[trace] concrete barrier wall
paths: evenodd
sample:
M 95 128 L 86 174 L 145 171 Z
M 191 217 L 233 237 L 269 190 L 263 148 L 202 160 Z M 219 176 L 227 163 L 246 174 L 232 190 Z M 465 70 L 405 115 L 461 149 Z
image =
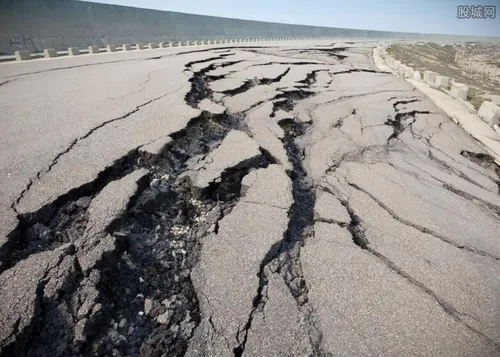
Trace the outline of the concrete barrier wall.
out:
M 231 38 L 266 37 L 354 37 L 362 37 L 413 38 L 417 39 L 428 38 L 442 39 L 447 37 L 440 35 L 427 35 L 308 26 L 251 21 L 144 9 L 71 0 L 0 0 L 0 54 L 11 54 L 19 50 L 27 50 L 31 52 L 40 52 L 47 48 L 61 50 L 71 47 L 87 48 L 91 46 L 105 47 L 109 45 L 119 45 L 126 43 L 172 42 L 191 40 L 211 40 Z M 463 40 L 478 39 L 474 37 L 462 37 Z

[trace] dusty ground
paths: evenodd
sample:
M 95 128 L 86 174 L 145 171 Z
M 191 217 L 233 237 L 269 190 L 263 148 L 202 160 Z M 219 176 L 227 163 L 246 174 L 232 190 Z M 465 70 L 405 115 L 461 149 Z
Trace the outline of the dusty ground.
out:
M 415 44 L 393 44 L 388 48 L 388 52 L 393 55 L 396 59 L 422 73 L 426 70 L 430 70 L 454 79 L 458 82 L 466 84 L 471 87 L 468 100 L 478 109 L 483 100 L 491 100 L 500 102 L 500 62 L 498 59 L 500 55 L 500 46 L 496 45 L 480 44 L 452 44 L 444 45 L 433 43 L 419 43 Z M 484 75 L 459 65 L 455 61 L 455 54 L 458 52 L 463 52 L 466 58 L 480 65 L 487 64 L 498 68 L 496 75 Z
M 377 42 L 364 43 L 292 43 L 287 46 L 250 46 L 235 48 L 178 49 L 1 65 L 0 211 L 0 356 L 498 356 L 500 352 L 500 199 L 499 190 L 500 170 L 480 145 L 403 79 L 375 70 L 370 53 Z

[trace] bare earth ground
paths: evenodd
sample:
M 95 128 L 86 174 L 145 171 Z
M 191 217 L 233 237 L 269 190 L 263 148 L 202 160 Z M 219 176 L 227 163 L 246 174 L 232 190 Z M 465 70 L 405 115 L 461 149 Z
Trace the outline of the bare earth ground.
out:
M 422 94 L 400 78 L 374 70 L 371 53 L 377 41 L 351 43 L 297 42 L 282 46 L 158 50 L 0 65 L 0 152 L 0 274 L 0 356 L 500 356 L 500 171 L 481 146 Z
M 467 84 L 470 88 L 468 100 L 478 109 L 484 100 L 492 100 L 500 103 L 500 46 L 487 44 L 453 44 L 418 43 L 414 44 L 393 44 L 388 48 L 388 52 L 392 54 L 394 58 L 422 73 L 426 70 L 430 70 L 442 75 L 454 78 L 456 82 Z M 486 64 L 498 68 L 496 74 L 485 75 L 481 73 L 476 73 L 474 70 L 461 67 L 455 62 L 455 54 L 459 51 L 463 52 L 465 57 L 479 66 Z

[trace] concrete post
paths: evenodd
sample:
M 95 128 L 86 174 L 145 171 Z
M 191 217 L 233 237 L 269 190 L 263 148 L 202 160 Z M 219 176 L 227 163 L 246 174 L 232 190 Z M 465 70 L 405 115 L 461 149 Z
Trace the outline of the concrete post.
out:
M 449 85 L 449 77 L 438 75 L 435 79 L 435 85 L 439 87 L 445 88 L 447 89 Z
M 190 41 L 189 40 L 185 42 L 185 45 L 188 46 L 190 45 Z
M 453 83 L 451 87 L 450 94 L 455 98 L 466 100 L 467 98 L 469 88 L 465 85 L 460 83 Z
M 413 68 L 409 67 L 407 67 L 407 68 L 404 75 L 407 78 L 412 78 L 414 74 L 414 72 Z
M 123 44 L 122 47 L 122 51 L 130 51 L 131 48 L 129 44 Z
M 155 49 L 156 47 L 157 46 L 153 43 L 148 43 L 147 48 L 150 49 Z
M 166 43 L 162 42 L 159 43 L 159 48 L 166 48 L 167 47 Z
M 173 43 L 171 42 L 169 42 L 168 45 L 168 47 L 173 47 Z
M 207 40 L 207 45 L 211 45 L 211 40 Z
M 107 48 L 107 52 L 116 52 L 116 46 L 114 45 L 108 45 Z
M 407 66 L 403 64 L 402 63 L 398 69 L 398 73 L 402 76 L 404 76 L 407 68 Z
M 177 44 L 178 47 L 181 47 L 182 46 L 182 42 L 180 40 Z
M 89 53 L 92 54 L 97 54 L 99 53 L 99 49 L 98 46 L 89 46 Z
M 44 57 L 46 58 L 50 58 L 57 57 L 58 55 L 57 51 L 54 49 L 44 49 Z
M 192 42 L 194 43 L 191 43 L 195 46 L 199 44 L 198 43 L 195 39 L 195 41 Z
M 430 71 L 425 71 L 424 74 L 424 81 L 429 84 L 432 85 L 436 84 L 435 83 L 435 81 L 437 74 L 437 73 Z
M 478 114 L 479 117 L 489 124 L 490 127 L 494 127 L 494 125 L 496 125 L 500 124 L 500 107 L 493 103 L 489 101 L 484 101 L 479 109 Z
M 137 45 L 136 43 L 136 50 L 140 50 L 144 49 L 144 46 L 143 45 L 138 43 Z
M 413 79 L 416 80 L 420 81 L 422 79 L 421 76 L 420 72 L 418 71 L 414 71 L 413 75 Z
M 78 48 L 76 47 L 69 47 L 68 50 L 68 55 L 73 56 L 80 55 L 80 52 Z
M 31 53 L 28 51 L 16 51 L 15 54 L 16 61 L 20 61 L 29 60 L 31 59 Z

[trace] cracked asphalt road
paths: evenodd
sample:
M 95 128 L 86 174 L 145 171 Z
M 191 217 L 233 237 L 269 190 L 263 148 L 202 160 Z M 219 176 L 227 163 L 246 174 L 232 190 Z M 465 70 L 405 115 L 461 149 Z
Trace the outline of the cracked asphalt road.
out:
M 292 42 L 284 46 L 211 47 L 200 50 L 171 49 L 1 65 L 0 140 L 0 356 L 500 356 L 500 171 L 483 147 L 421 93 L 400 78 L 376 70 L 370 53 L 377 42 L 321 43 Z

